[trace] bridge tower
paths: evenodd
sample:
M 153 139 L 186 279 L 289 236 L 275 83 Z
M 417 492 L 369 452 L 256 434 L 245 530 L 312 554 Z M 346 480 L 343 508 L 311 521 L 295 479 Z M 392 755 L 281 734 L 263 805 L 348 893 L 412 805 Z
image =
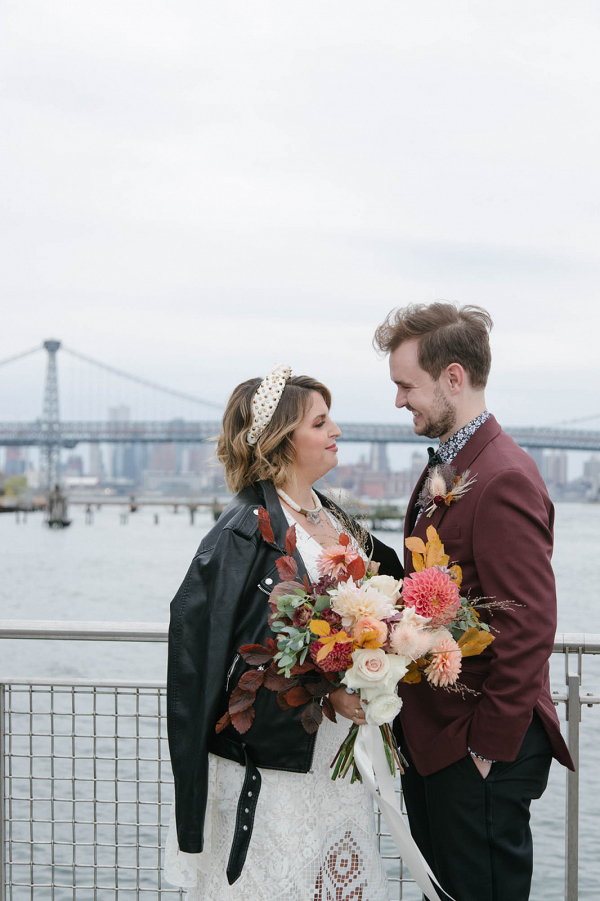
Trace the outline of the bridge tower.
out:
M 44 400 L 39 442 L 42 451 L 43 469 L 45 473 L 45 486 L 48 493 L 54 490 L 59 481 L 59 474 L 58 469 L 60 449 L 60 431 L 58 385 L 56 355 L 62 343 L 56 340 L 46 340 L 43 345 L 48 353 L 48 358 L 44 396 Z

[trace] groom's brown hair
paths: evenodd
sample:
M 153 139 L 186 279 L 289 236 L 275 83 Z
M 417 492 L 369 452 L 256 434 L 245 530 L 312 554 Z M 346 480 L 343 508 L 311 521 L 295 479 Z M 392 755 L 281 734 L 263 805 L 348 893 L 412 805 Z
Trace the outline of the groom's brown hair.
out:
M 429 304 L 414 304 L 392 310 L 381 325 L 376 330 L 373 341 L 375 348 L 385 353 L 391 353 L 406 340 L 418 339 L 418 364 L 436 381 L 445 368 L 452 363 L 459 363 L 468 374 L 472 388 L 485 388 L 491 365 L 491 354 L 489 334 L 493 324 L 490 314 L 483 308 L 473 305 L 459 306 L 450 302 L 436 302 Z

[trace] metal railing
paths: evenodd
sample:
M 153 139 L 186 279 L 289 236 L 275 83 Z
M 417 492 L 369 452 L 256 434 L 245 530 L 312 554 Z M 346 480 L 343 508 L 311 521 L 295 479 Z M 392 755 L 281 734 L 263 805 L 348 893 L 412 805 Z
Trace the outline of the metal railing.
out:
M 0 901 L 20 901 L 25 898 L 55 901 L 100 901 L 181 896 L 179 890 L 165 883 L 161 869 L 161 854 L 165 844 L 172 796 L 172 781 L 166 734 L 166 693 L 164 684 L 155 682 L 17 678 L 0 678 Z M 166 642 L 167 626 L 161 623 L 104 623 L 17 621 L 0 621 L 0 639 L 49 639 L 107 641 Z M 600 695 L 581 694 L 583 654 L 600 654 L 600 634 L 557 634 L 554 651 L 565 655 L 565 692 L 554 692 L 555 704 L 566 703 L 569 750 L 578 766 L 581 706 L 600 704 Z M 567 775 L 565 882 L 565 901 L 578 900 L 578 852 L 579 776 L 577 771 Z M 406 899 L 414 885 L 378 819 L 380 847 L 397 899 Z

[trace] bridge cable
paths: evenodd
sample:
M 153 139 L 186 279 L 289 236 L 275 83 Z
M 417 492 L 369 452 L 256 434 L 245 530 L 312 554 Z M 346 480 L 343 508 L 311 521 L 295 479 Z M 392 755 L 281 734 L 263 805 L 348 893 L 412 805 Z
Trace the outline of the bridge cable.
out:
M 36 347 L 15 355 L 0 361 L 0 366 L 7 364 L 37 352 L 43 350 L 43 344 Z
M 560 426 L 576 424 L 587 421 L 600 418 L 600 413 L 587 416 L 577 418 L 568 420 L 564 420 L 547 427 L 548 428 L 560 427 Z
M 134 375 L 79 353 L 63 345 L 61 349 L 75 357 L 121 377 L 132 381 L 149 388 L 195 403 L 211 407 L 216 409 L 223 410 L 223 405 L 218 403 L 206 400 L 190 394 L 173 389 Z

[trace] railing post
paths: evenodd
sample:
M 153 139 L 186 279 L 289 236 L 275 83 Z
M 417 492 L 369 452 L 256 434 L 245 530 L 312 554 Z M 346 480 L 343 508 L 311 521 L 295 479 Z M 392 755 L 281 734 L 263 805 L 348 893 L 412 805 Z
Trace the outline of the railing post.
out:
M 6 813 L 5 790 L 5 685 L 0 683 L 0 901 L 5 901 L 6 893 L 6 861 L 5 857 L 6 841 Z
M 578 826 L 579 804 L 579 737 L 581 714 L 580 692 L 581 680 L 581 649 L 579 650 L 578 665 L 578 673 L 570 672 L 569 649 L 565 648 L 565 657 L 567 692 L 566 714 L 568 725 L 568 745 L 575 767 L 575 772 L 567 771 L 566 816 L 565 882 L 565 895 L 566 901 L 578 901 Z

